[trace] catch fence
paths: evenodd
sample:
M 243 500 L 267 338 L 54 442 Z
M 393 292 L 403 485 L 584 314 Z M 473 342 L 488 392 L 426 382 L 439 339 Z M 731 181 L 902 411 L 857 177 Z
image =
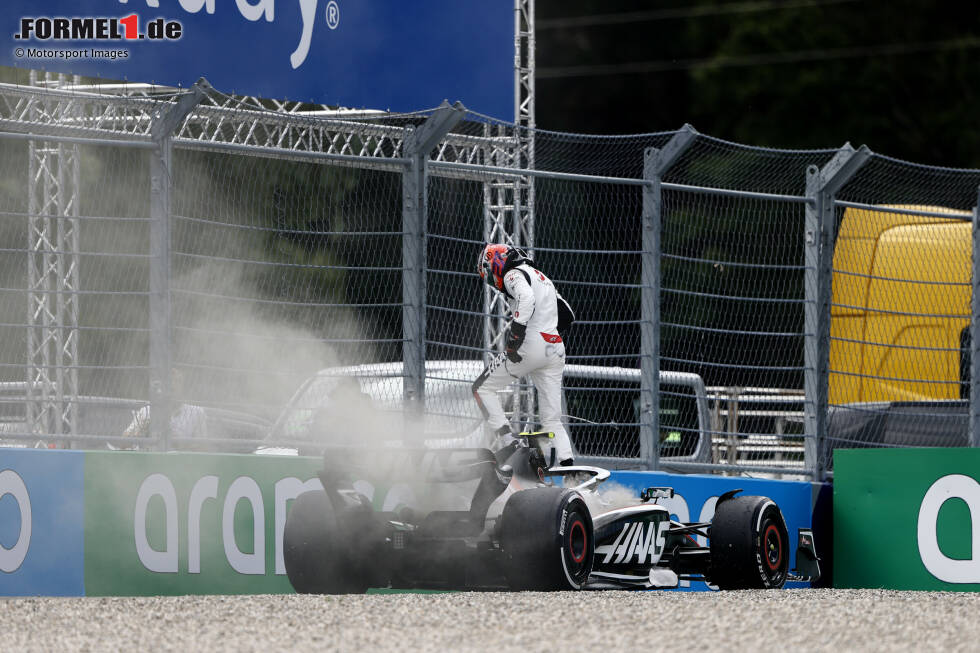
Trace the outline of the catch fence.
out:
M 978 338 L 971 331 L 975 207 L 980 171 L 922 167 L 851 147 L 801 151 L 748 147 L 700 134 L 689 126 L 673 132 L 607 137 L 526 130 L 448 105 L 414 114 L 342 114 L 318 108 L 223 95 L 202 82 L 188 91 L 161 90 L 124 98 L 93 87 L 0 85 L 0 307 L 1 438 L 7 446 L 140 447 L 245 451 L 282 446 L 304 450 L 337 440 L 441 445 L 486 443 L 470 385 L 490 356 L 500 350 L 509 315 L 502 299 L 479 282 L 474 263 L 486 241 L 523 246 L 574 308 L 577 319 L 566 339 L 565 418 L 579 459 L 611 466 L 823 479 L 831 473 L 835 447 L 976 445 L 970 400 Z M 502 397 L 516 428 L 535 428 L 535 389 L 521 381 Z

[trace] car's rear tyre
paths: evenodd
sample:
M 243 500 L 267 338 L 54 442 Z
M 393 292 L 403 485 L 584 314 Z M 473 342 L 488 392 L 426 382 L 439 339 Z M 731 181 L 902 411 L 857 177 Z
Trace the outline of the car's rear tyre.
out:
M 739 496 L 724 501 L 717 506 L 709 534 L 711 562 L 709 576 L 711 582 L 725 590 L 781 588 L 786 581 L 789 562 L 789 545 L 787 529 L 781 511 L 771 499 L 759 496 Z
M 294 500 L 286 520 L 283 539 L 283 556 L 287 577 L 297 593 L 333 594 L 364 593 L 369 585 L 359 570 L 360 565 L 351 564 L 348 536 L 325 492 L 319 489 L 301 494 Z
M 544 487 L 517 492 L 506 503 L 501 519 L 500 539 L 504 560 L 504 571 L 510 587 L 515 590 L 546 591 L 577 590 L 583 586 L 591 573 L 594 554 L 593 522 L 587 506 L 578 493 L 564 488 Z

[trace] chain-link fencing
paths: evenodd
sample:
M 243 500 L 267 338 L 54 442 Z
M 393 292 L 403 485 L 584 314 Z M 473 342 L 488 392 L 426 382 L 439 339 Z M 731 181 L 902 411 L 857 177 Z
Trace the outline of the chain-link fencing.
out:
M 875 154 L 867 158 L 835 198 L 833 219 L 836 237 L 832 261 L 832 293 L 829 360 L 827 437 L 820 464 L 831 469 L 834 448 L 933 446 L 968 446 L 970 442 L 971 331 L 971 279 L 977 278 L 974 272 L 974 217 L 980 172 L 916 165 Z
M 696 373 L 706 380 L 711 413 L 712 465 L 717 470 L 734 466 L 756 473 L 772 467 L 804 471 L 804 438 L 805 308 L 808 299 L 804 291 L 807 269 L 804 244 L 805 178 L 798 173 L 811 165 L 821 165 L 832 157 L 836 150 L 791 151 L 753 148 L 699 136 L 666 172 L 662 244 L 661 367 Z M 709 195 L 704 188 L 718 189 Z
M 6 445 L 314 452 L 326 442 L 485 446 L 489 442 L 471 385 L 502 345 L 509 320 L 507 301 L 478 280 L 476 258 L 486 242 L 521 246 L 573 307 L 577 320 L 566 334 L 562 415 L 579 459 L 611 466 L 822 479 L 832 472 L 832 451 L 839 447 L 969 445 L 975 342 L 970 328 L 978 171 L 920 167 L 852 148 L 798 151 L 748 147 L 702 135 L 688 126 L 674 132 L 604 137 L 520 129 L 448 105 L 410 115 L 331 113 L 325 108 L 226 96 L 201 83 L 191 89 L 117 98 L 94 89 L 0 86 L 0 242 L 3 249 L 0 332 L 0 425 Z M 500 394 L 514 429 L 538 429 L 536 392 L 527 378 Z

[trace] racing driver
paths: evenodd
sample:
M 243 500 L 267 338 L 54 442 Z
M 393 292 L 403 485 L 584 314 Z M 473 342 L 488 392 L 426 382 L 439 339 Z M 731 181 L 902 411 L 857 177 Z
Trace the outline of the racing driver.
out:
M 504 244 L 488 244 L 482 250 L 478 263 L 478 272 L 481 278 L 496 291 L 504 293 L 507 298 L 512 318 L 506 337 L 506 351 L 493 358 L 472 386 L 474 396 L 496 439 L 491 445 L 495 451 L 515 442 L 515 436 L 507 419 L 497 393 L 519 378 L 529 376 L 536 387 L 542 431 L 554 433 L 551 460 L 565 466 L 572 465 L 574 455 L 569 436 L 561 420 L 561 396 L 562 378 L 565 361 L 565 348 L 562 337 L 574 320 L 574 314 L 548 277 L 534 267 L 533 263 L 521 249 Z

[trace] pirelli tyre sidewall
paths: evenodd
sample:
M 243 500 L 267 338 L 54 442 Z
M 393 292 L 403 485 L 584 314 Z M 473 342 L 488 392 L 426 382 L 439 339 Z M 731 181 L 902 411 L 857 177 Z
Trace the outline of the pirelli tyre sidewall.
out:
M 325 492 L 318 490 L 303 493 L 294 500 L 286 518 L 283 539 L 283 557 L 288 579 L 297 593 L 318 594 L 333 594 L 364 593 L 368 585 L 365 575 L 352 558 L 349 543 L 345 539 L 351 537 L 350 528 L 338 516 Z
M 716 508 L 709 533 L 711 562 L 708 575 L 712 583 L 724 590 L 753 589 L 779 589 L 785 584 L 788 572 L 790 551 L 786 524 L 778 507 L 770 498 L 758 496 L 739 496 L 720 503 Z
M 515 493 L 505 505 L 501 520 L 500 535 L 504 570 L 509 586 L 515 590 L 546 591 L 579 590 L 585 584 L 592 570 L 595 542 L 591 515 L 581 495 L 570 489 L 551 487 L 540 487 Z

